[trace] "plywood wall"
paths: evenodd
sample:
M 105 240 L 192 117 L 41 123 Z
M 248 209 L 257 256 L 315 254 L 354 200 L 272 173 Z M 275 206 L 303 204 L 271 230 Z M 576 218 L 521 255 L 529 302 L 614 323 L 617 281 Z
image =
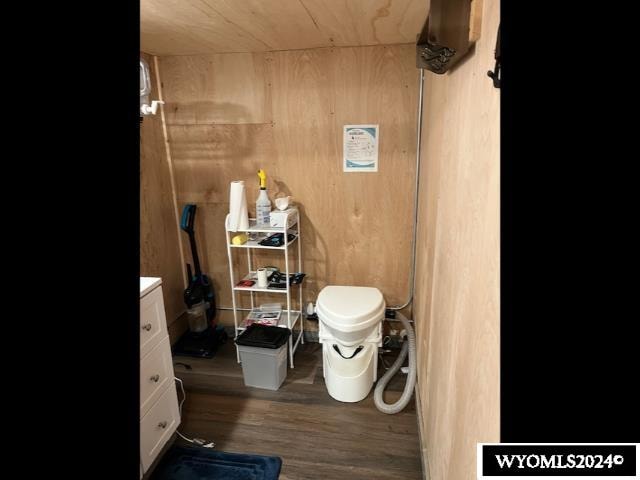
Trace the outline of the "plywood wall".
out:
M 484 0 L 481 36 L 471 57 L 443 77 L 426 72 L 421 182 L 419 242 L 416 301 L 413 314 L 417 324 L 419 389 L 422 414 L 422 430 L 431 480 L 464 480 L 476 477 L 476 442 L 499 442 L 499 178 L 500 169 L 499 142 L 499 93 L 485 73 L 494 66 L 494 50 L 499 18 L 499 0 Z
M 408 292 L 416 134 L 417 86 L 418 76 L 413 45 L 349 48 L 327 48 L 295 51 L 160 57 L 160 71 L 163 87 L 168 135 L 175 176 L 179 208 L 189 201 L 199 206 L 196 228 L 204 268 L 212 277 L 221 307 L 231 305 L 223 220 L 228 212 L 229 182 L 243 179 L 248 187 L 248 201 L 252 212 L 257 192 L 257 169 L 263 167 L 267 171 L 269 194 L 291 194 L 301 209 L 306 280 L 304 300 L 315 300 L 320 289 L 327 284 L 364 285 L 379 287 L 390 304 L 404 303 Z M 378 173 L 342 173 L 342 129 L 344 124 L 380 124 L 380 165 Z M 283 265 L 275 254 L 264 259 L 262 263 Z
M 171 181 L 171 170 L 167 155 L 161 115 L 145 116 L 140 128 L 140 211 L 141 215 L 140 232 L 140 276 L 161 277 L 167 321 L 173 341 L 186 327 L 175 323 L 184 310 L 183 293 L 184 287 L 183 274 Z M 152 91 L 150 99 L 155 100 L 159 99 L 153 57 L 142 54 L 150 67 L 152 78 Z
M 423 0 L 284 0 L 266 2 L 261 0 L 142 0 L 140 4 L 141 10 L 141 45 L 144 50 L 159 56 L 243 52 L 256 52 L 305 49 L 324 47 L 413 43 L 425 20 L 429 1 Z

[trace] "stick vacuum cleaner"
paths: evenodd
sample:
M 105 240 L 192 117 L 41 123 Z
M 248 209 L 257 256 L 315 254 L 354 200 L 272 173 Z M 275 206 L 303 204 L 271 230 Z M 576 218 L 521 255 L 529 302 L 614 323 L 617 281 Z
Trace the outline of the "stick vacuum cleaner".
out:
M 196 209 L 196 204 L 187 204 L 184 208 L 180 225 L 181 229 L 187 233 L 189 238 L 195 272 L 192 272 L 191 265 L 187 263 L 187 271 L 189 283 L 184 292 L 184 300 L 188 309 L 189 321 L 189 329 L 176 343 L 173 348 L 174 355 L 180 355 L 204 358 L 210 358 L 214 356 L 218 346 L 226 341 L 227 336 L 222 326 L 217 326 L 215 322 L 216 306 L 213 287 L 207 275 L 202 273 L 195 239 L 194 224 Z

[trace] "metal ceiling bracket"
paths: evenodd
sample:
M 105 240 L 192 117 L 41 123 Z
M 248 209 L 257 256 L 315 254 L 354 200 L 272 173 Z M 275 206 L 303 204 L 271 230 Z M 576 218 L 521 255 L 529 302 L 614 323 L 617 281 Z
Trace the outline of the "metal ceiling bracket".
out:
M 424 24 L 417 38 L 416 45 L 416 66 L 421 69 L 425 69 L 437 74 L 443 74 L 451 70 L 457 64 L 470 52 L 472 44 L 470 34 L 472 10 L 471 8 L 472 0 L 431 0 L 429 12 Z
M 433 44 L 427 41 L 426 43 L 416 45 L 416 54 L 417 52 L 416 64 L 418 68 L 423 68 L 438 74 L 442 74 L 446 72 L 449 61 L 453 58 L 456 53 L 455 49 L 439 45 Z

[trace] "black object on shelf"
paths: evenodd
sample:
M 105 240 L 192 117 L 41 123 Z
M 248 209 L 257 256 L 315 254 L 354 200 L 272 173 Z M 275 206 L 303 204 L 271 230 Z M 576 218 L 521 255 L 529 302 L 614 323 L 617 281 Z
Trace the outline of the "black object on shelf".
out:
M 284 234 L 280 232 L 281 233 L 276 233 L 271 235 L 264 239 L 257 243 L 263 246 L 279 247 L 284 245 Z M 288 241 L 291 242 L 295 238 L 294 234 L 288 233 Z
M 255 347 L 275 349 L 280 347 L 285 344 L 291 334 L 291 330 L 287 328 L 257 324 L 251 324 L 235 341 L 237 345 Z
M 269 288 L 286 289 L 286 274 L 281 272 L 274 272 L 272 276 L 270 277 Z M 289 275 L 289 285 L 296 285 L 301 283 L 306 275 L 305 273 L 293 273 Z
M 280 271 L 278 267 L 272 266 L 265 266 L 264 268 L 266 269 L 268 273 L 267 276 L 267 280 L 270 281 L 273 279 L 274 274 L 279 274 Z M 257 274 L 256 277 L 257 279 Z
M 298 284 L 302 283 L 303 280 L 306 275 L 305 273 L 290 273 L 289 276 L 289 281 L 290 285 Z M 271 281 L 275 283 L 285 283 L 286 274 L 278 271 L 273 273 L 270 278 Z

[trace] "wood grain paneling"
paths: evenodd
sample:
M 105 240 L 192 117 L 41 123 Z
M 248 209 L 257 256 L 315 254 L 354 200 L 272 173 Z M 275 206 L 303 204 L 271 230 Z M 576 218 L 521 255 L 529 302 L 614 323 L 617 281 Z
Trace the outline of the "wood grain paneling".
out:
M 499 1 L 483 0 L 482 34 L 472 55 L 451 72 L 441 76 L 426 72 L 425 85 L 418 257 L 416 297 L 414 311 L 417 327 L 420 401 L 423 409 L 421 427 L 426 446 L 430 477 L 434 480 L 461 480 L 476 477 L 476 442 L 499 442 L 500 387 L 499 382 L 499 175 L 500 171 L 499 146 L 499 90 L 495 89 L 485 72 L 492 68 L 496 33 L 499 20 Z
M 242 52 L 260 52 L 317 48 L 322 47 L 413 43 L 425 20 L 429 4 L 427 0 L 179 0 L 141 0 L 141 46 L 146 51 L 160 56 Z
M 168 110 L 197 109 L 197 123 L 179 115 L 166 115 L 179 205 L 194 201 L 200 208 L 196 225 L 204 266 L 212 277 L 222 306 L 231 306 L 224 234 L 224 219 L 228 211 L 228 191 L 231 180 L 244 180 L 248 188 L 247 201 L 252 212 L 257 193 L 257 168 L 267 170 L 270 197 L 281 194 L 292 195 L 300 207 L 302 216 L 303 254 L 305 261 L 305 301 L 315 300 L 320 289 L 327 284 L 367 285 L 380 287 L 388 303 L 403 303 L 408 293 L 415 152 L 415 130 L 418 74 L 412 45 L 304 50 L 281 52 L 174 57 L 161 58 L 161 73 Z M 378 173 L 342 173 L 342 130 L 343 124 L 373 123 L 380 125 L 380 169 Z M 261 93 L 238 95 L 231 102 L 222 92 L 233 91 L 235 85 L 244 85 L 243 90 Z M 273 253 L 262 260 L 263 264 L 283 264 L 282 258 Z M 241 118 L 235 114 L 242 108 L 249 112 Z M 247 76 L 248 64 L 257 75 Z M 241 265 L 247 261 L 238 253 Z
M 407 295 L 411 223 L 413 166 L 415 153 L 416 71 L 413 63 L 411 46 L 280 52 L 274 56 L 273 106 L 278 163 L 285 167 L 277 180 L 300 201 L 303 207 L 305 268 L 310 277 L 313 299 L 325 284 L 370 285 L 379 287 L 389 303 L 402 303 Z M 342 173 L 342 129 L 344 124 L 372 123 L 380 125 L 380 165 L 378 174 Z
M 140 128 L 140 272 L 141 276 L 161 277 L 167 323 L 170 329 L 184 310 L 183 295 L 184 284 L 183 277 L 183 269 L 180 253 L 170 174 L 170 166 L 168 161 L 163 132 L 161 114 L 145 116 Z M 152 79 L 152 88 L 151 99 L 158 99 L 156 75 L 153 58 L 148 55 L 142 54 L 150 67 Z
M 265 79 L 265 64 L 262 55 L 238 54 L 230 55 L 167 57 L 162 60 L 162 73 L 163 89 L 171 94 L 166 100 L 165 112 L 168 124 L 242 124 L 271 122 L 268 83 Z
M 425 19 L 429 8 L 430 0 L 301 0 L 317 27 L 334 46 L 347 46 L 410 43 L 415 41 Z

